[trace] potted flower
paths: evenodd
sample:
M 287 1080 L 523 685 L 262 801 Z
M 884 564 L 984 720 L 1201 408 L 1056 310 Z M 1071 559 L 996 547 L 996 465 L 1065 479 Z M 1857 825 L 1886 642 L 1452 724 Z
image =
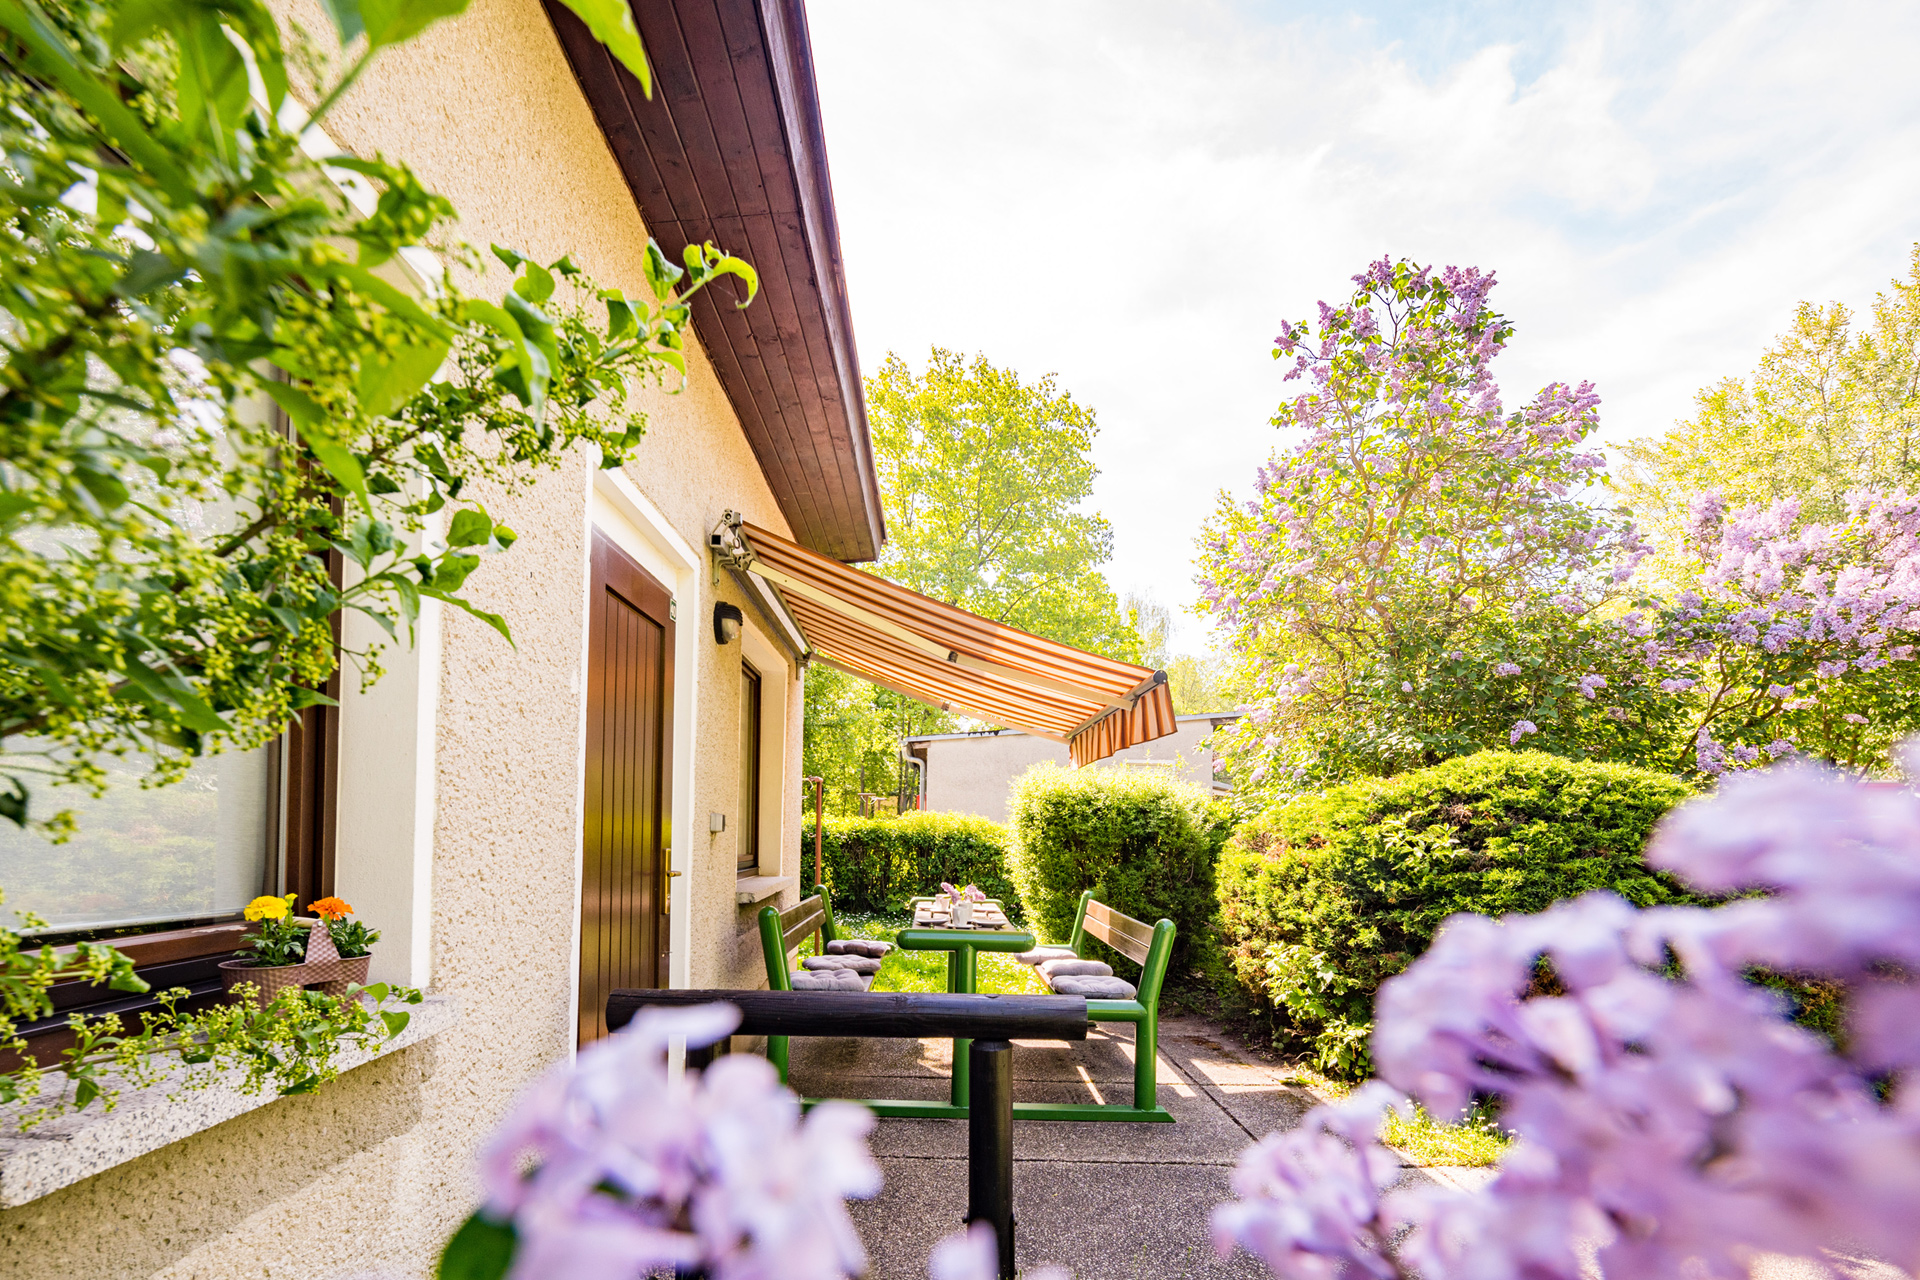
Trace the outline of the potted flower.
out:
M 280 991 L 290 987 L 317 988 L 329 995 L 346 996 L 352 986 L 364 984 L 370 962 L 370 948 L 380 935 L 360 922 L 346 920 L 353 907 L 336 897 L 322 898 L 312 905 L 317 918 L 294 917 L 292 905 L 297 895 L 257 897 L 242 913 L 255 927 L 247 949 L 219 965 L 226 988 L 231 993 L 244 984 L 252 987 L 251 1001 L 262 1008 L 272 1003 Z
M 298 895 L 290 894 L 281 897 L 269 895 L 256 898 L 242 911 L 245 919 L 254 925 L 247 947 L 219 965 L 223 981 L 229 993 L 242 984 L 250 984 L 254 991 L 253 1002 L 263 1007 L 271 1002 L 279 991 L 289 986 L 303 986 L 309 936 L 308 923 L 294 917 L 292 905 Z
M 347 919 L 353 914 L 353 907 L 338 897 L 330 896 L 312 903 L 311 910 L 321 920 L 338 954 L 343 976 L 328 983 L 325 989 L 329 994 L 344 995 L 349 984 L 364 985 L 368 975 L 372 946 L 380 939 L 380 931 L 369 928 L 363 921 Z

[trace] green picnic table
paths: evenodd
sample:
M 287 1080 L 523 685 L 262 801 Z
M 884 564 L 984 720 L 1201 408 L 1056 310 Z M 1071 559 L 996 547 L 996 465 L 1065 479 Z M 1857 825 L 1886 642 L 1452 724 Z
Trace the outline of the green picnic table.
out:
M 1037 943 L 1032 932 L 1015 929 L 1007 919 L 1000 903 L 993 900 L 975 904 L 976 910 L 985 909 L 981 923 L 957 928 L 939 923 L 944 917 L 933 911 L 931 897 L 911 900 L 916 925 L 900 931 L 894 940 L 900 949 L 910 951 L 944 951 L 948 953 L 948 992 L 970 995 L 977 992 L 977 957 L 980 952 L 1018 953 L 1032 950 Z M 910 1115 L 944 1117 L 963 1112 L 970 1106 L 969 1040 L 954 1039 L 949 1105 L 887 1102 L 880 1115 Z

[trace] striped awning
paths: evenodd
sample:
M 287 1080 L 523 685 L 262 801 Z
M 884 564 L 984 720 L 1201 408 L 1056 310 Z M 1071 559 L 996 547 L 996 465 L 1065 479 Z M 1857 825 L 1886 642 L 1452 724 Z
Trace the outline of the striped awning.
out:
M 801 632 L 815 660 L 893 691 L 948 710 L 1068 744 L 1074 765 L 1085 765 L 1177 730 L 1171 694 L 1163 672 L 1098 656 L 991 621 L 852 568 L 749 523 L 731 511 L 709 540 L 716 555 L 729 565 L 770 585 Z

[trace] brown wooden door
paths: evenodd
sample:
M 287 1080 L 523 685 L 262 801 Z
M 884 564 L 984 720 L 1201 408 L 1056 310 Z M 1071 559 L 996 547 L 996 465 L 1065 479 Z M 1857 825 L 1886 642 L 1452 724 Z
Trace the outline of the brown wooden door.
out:
M 596 529 L 593 534 L 588 679 L 585 828 L 577 1037 L 581 1045 L 606 1036 L 605 1009 L 608 992 L 621 988 L 658 988 L 666 985 L 668 948 L 667 879 L 674 632 L 669 591 Z

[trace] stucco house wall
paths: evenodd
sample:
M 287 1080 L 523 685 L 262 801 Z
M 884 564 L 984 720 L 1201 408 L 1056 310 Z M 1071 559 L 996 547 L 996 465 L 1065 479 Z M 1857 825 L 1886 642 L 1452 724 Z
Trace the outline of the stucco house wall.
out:
M 736 810 L 741 645 L 714 645 L 709 622 L 715 600 L 745 604 L 724 574 L 716 584 L 704 561 L 705 535 L 728 507 L 781 534 L 790 531 L 697 340 L 690 340 L 687 390 L 638 396 L 651 418 L 647 439 L 620 478 L 601 476 L 577 453 L 529 488 L 483 495 L 487 508 L 521 535 L 511 554 L 485 564 L 468 583 L 476 603 L 510 619 L 514 646 L 462 613 L 443 614 L 411 673 L 396 655 L 393 688 L 414 691 L 408 724 L 422 725 L 417 845 L 395 844 L 385 811 L 342 822 L 338 891 L 375 924 L 393 918 L 407 944 L 381 950 L 388 974 L 459 996 L 463 1017 L 451 1031 L 346 1074 L 314 1095 L 283 1100 L 0 1215 L 0 1255 L 18 1276 L 255 1278 L 429 1275 L 441 1244 L 476 1203 L 473 1155 L 524 1084 L 571 1053 L 581 850 L 589 532 L 596 520 L 622 545 L 648 538 L 655 561 L 674 572 L 679 649 L 695 670 L 674 757 L 691 769 L 674 806 L 674 985 L 765 985 L 750 940 L 751 911 L 734 904 L 734 833 L 709 835 L 705 815 Z M 461 210 L 460 239 L 515 246 L 544 261 L 567 253 L 603 284 L 641 292 L 646 229 L 538 0 L 475 0 L 469 12 L 380 57 L 326 126 L 346 150 L 403 159 Z M 761 673 L 785 707 L 780 760 L 769 760 L 778 829 L 762 873 L 792 873 L 776 861 L 797 844 L 802 682 L 793 658 L 761 636 Z M 505 288 L 505 272 L 486 255 L 486 275 L 464 274 L 462 286 L 489 297 Z M 330 30 L 316 7 L 299 3 L 283 10 L 319 37 Z M 361 732 L 370 749 L 399 749 L 385 730 Z
M 1014 780 L 1035 765 L 1048 762 L 1070 768 L 1070 756 L 1066 745 L 1015 730 L 988 734 L 930 735 L 907 739 L 907 751 L 925 758 L 924 810 L 979 815 L 1004 824 L 1008 818 L 1010 789 Z M 1180 716 L 1177 733 L 1125 750 L 1087 767 L 1133 769 L 1168 768 L 1176 778 L 1215 790 L 1214 754 L 1204 743 L 1217 725 L 1230 722 L 1235 716 Z

